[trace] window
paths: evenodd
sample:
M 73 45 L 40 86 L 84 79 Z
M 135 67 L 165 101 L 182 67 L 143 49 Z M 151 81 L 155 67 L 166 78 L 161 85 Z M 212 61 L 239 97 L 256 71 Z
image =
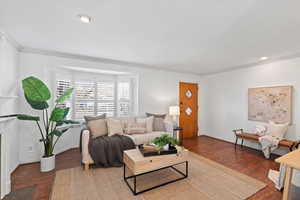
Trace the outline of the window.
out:
M 57 78 L 56 84 L 57 92 L 57 96 L 59 96 L 67 89 L 73 86 L 74 88 L 74 92 L 72 98 L 59 106 L 63 107 L 67 106 L 72 107 L 73 112 L 69 114 L 69 118 L 78 120 L 83 119 L 84 116 L 93 116 L 102 114 L 106 113 L 107 117 L 114 117 L 119 116 L 123 117 L 132 115 L 134 111 L 133 100 L 134 88 L 131 79 L 122 80 L 118 80 L 118 78 L 110 79 L 106 80 L 101 78 L 90 78 L 90 80 L 80 79 L 73 76 L 72 80 Z
M 119 116 L 128 116 L 130 111 L 130 95 L 130 82 L 119 82 L 118 85 L 118 108 Z
M 71 82 L 71 80 L 65 79 L 60 79 L 59 81 L 58 79 L 56 83 L 57 87 L 56 92 L 56 96 L 57 98 L 61 96 L 64 92 L 65 91 L 70 88 L 72 87 Z M 58 107 L 64 108 L 67 107 L 71 107 L 72 105 L 72 97 L 70 98 L 64 102 L 59 104 Z M 70 111 L 67 117 L 67 119 L 71 119 L 72 114 Z

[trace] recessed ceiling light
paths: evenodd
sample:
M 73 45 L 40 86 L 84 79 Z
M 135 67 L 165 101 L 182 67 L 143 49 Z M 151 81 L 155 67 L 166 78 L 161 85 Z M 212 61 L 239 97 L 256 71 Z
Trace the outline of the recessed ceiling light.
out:
M 82 23 L 91 23 L 91 17 L 90 17 L 86 15 L 78 15 L 79 18 Z
M 261 61 L 266 60 L 269 58 L 267 57 L 261 57 L 260 60 L 263 60 Z

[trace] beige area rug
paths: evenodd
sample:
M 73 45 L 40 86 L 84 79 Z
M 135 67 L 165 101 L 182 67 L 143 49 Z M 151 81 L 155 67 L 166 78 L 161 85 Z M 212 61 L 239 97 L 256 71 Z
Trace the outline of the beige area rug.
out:
M 136 196 L 133 195 L 123 179 L 123 168 L 91 169 L 88 171 L 83 171 L 81 167 L 57 171 L 51 196 L 51 200 L 140 200 L 215 200 L 237 200 L 246 199 L 265 187 L 267 185 L 262 182 L 250 177 L 230 169 L 224 166 L 193 153 L 190 153 L 189 164 L 189 178 L 140 194 Z M 171 169 L 166 169 L 138 177 L 137 180 L 138 190 L 146 188 L 178 177 L 178 173 Z M 184 169 L 184 165 L 176 167 L 179 169 Z

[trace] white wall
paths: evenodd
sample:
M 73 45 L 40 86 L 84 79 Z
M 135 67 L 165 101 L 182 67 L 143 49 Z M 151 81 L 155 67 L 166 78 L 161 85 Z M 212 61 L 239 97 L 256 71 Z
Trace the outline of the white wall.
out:
M 168 106 L 173 105 L 178 105 L 178 100 L 179 82 L 181 81 L 199 83 L 199 76 L 187 74 L 163 71 L 145 68 L 142 68 L 103 63 L 104 62 L 89 61 L 81 59 L 68 58 L 56 56 L 43 55 L 35 53 L 21 52 L 20 58 L 21 70 L 21 78 L 24 78 L 28 76 L 36 76 L 50 84 L 54 88 L 52 81 L 50 80 L 51 74 L 56 68 L 64 66 L 80 67 L 127 72 L 137 74 L 139 83 L 139 114 L 142 115 L 146 112 L 164 113 L 168 112 Z M 42 151 L 38 142 L 38 136 L 36 128 L 32 123 L 26 122 L 22 122 L 21 129 L 23 133 L 21 136 L 20 157 L 22 163 L 38 161 Z M 74 129 L 63 135 L 60 141 L 57 145 L 57 153 L 73 147 L 78 147 L 80 129 Z M 21 111 L 25 113 L 32 112 L 30 108 L 25 101 L 21 101 Z M 20 100 L 24 100 L 22 96 Z
M 299 128 L 297 127 L 300 122 L 300 111 L 299 113 L 300 103 L 299 95 L 300 89 L 300 58 L 297 58 L 288 60 L 279 61 L 254 67 L 211 75 L 203 77 L 204 84 L 201 85 L 205 88 L 205 92 L 202 96 L 205 102 L 203 106 L 205 117 L 203 123 L 208 135 L 214 137 L 229 141 L 234 143 L 234 138 L 232 130 L 236 128 L 244 128 L 251 132 L 255 125 L 260 124 L 259 122 L 251 121 L 248 120 L 248 88 L 252 88 L 266 86 L 271 86 L 290 85 L 294 86 L 293 109 L 293 124 L 289 129 L 287 136 L 290 139 L 300 139 L 300 135 Z M 260 148 L 258 144 L 249 142 L 245 143 L 255 148 Z
M 16 98 L 18 89 L 17 83 L 19 67 L 19 53 L 16 47 L 5 36 L 0 34 L 0 115 L 12 114 L 18 112 L 18 98 Z M 5 177 L 6 180 L 5 187 L 1 186 L 1 195 L 6 194 L 10 191 L 10 175 L 16 168 L 19 164 L 19 129 L 18 124 L 16 120 L 12 120 L 8 121 L 0 122 L 0 132 L 2 135 L 2 143 L 4 147 L 2 147 L 3 154 L 2 155 L 4 158 L 1 159 L 6 163 L 1 163 L 1 178 Z

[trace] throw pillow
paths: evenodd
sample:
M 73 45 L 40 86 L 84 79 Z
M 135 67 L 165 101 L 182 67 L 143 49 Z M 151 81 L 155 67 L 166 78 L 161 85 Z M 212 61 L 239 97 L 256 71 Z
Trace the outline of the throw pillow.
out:
M 143 118 L 137 118 L 136 121 L 138 123 L 144 123 L 146 126 L 146 132 L 149 133 L 153 132 L 153 124 L 154 118 L 152 115 L 151 117 Z
M 280 124 L 276 124 L 275 122 L 271 121 L 269 121 L 269 123 L 268 134 L 275 137 L 279 138 L 280 140 L 283 139 L 288 129 L 289 121 L 288 123 Z
M 87 125 L 90 130 L 93 137 L 94 138 L 101 136 L 103 136 L 108 135 L 108 131 L 106 121 L 105 119 L 99 119 L 97 120 L 92 120 L 88 121 Z
M 102 114 L 98 116 L 84 116 L 85 121 L 88 123 L 89 121 L 101 119 L 105 119 L 106 117 L 106 113 L 105 113 L 103 114 Z
M 108 135 L 109 136 L 111 136 L 115 134 L 123 134 L 123 132 L 122 125 L 120 120 L 112 119 L 107 119 Z
M 98 116 L 84 116 L 85 122 L 86 120 L 87 125 L 90 130 L 92 135 L 94 138 L 97 137 L 107 135 L 108 133 L 107 127 L 105 119 L 106 118 L 106 114 L 105 113 Z
M 153 131 L 166 131 L 164 120 L 165 120 L 166 114 L 156 114 L 146 113 L 146 116 L 149 117 L 153 116 L 154 117 L 153 124 Z
M 142 134 L 146 132 L 146 123 L 129 123 L 127 129 L 127 134 Z

